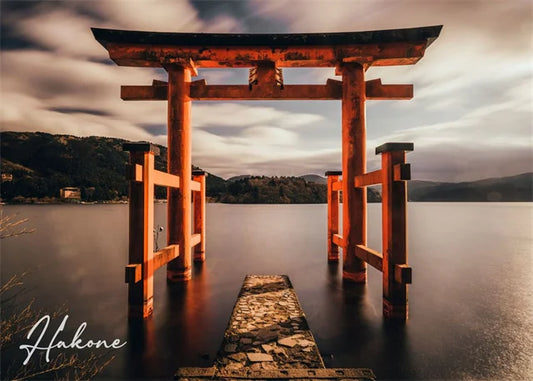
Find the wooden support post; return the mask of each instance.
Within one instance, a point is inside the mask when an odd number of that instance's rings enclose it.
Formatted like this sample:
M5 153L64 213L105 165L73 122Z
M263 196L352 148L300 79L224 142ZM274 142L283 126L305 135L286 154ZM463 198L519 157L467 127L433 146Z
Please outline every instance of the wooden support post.
M328 230L327 234L328 240L328 262L339 262L339 246L334 241L334 236L339 233L339 190L334 190L334 184L338 182L339 177L343 173L340 171L327 171L325 174L328 180L327 185L328 215Z
M413 151L413 143L387 143L376 148L376 154L382 154L383 183L382 188L382 221L383 253L383 313L386 318L401 319L407 319L408 313L407 285L410 281L410 270L405 272L407 276L402 276L402 270L407 263L407 193L405 180L395 180L395 165L401 167L405 162L405 151Z
M145 318L152 314L153 310L153 246L154 184L153 179L155 154L159 155L159 149L148 143L130 143L123 146L124 150L130 151L130 165L134 167L138 165L142 166L142 182L134 178L130 180L129 193L129 264L141 264L142 279L136 283L130 283L128 289L128 317L133 318Z
M191 69L181 66L174 65L166 67L169 79L168 84L168 173L180 176L180 187L176 189L169 189L167 193L168 244L179 244L179 256L167 264L167 280L171 282L189 281L192 275L191 270L191 149L191 102L188 96L191 77Z
M206 246L205 241L205 210L206 188L206 172L199 170L195 170L193 173L193 180L200 183L200 191L193 192L193 203L194 213L193 234L200 234L200 243L194 247L194 262L205 262L205 250Z
M342 139L343 207L343 237L345 243L343 265L343 279L349 281L360 283L366 283L366 263L355 256L356 245L366 245L367 228L366 223L366 188L354 188L354 178L358 175L363 175L366 171L366 138L365 115L365 91L364 68L360 63L343 63L341 67L343 89L342 94Z

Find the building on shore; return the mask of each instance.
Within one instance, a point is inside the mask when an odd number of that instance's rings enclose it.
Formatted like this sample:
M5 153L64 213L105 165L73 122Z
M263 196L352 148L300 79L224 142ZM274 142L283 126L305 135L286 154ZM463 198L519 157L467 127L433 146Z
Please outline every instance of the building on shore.
M77 187L65 187L60 189L60 197L62 200L69 201L80 201L81 199L81 189Z

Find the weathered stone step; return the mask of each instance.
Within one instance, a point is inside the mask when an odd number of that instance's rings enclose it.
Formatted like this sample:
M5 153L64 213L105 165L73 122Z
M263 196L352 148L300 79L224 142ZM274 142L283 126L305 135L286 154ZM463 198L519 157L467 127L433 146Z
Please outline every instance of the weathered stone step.
M224 336L223 342L217 356L214 366L210 368L182 368L177 371L175 379L205 380L209 379L238 380L246 379L255 380L289 379L346 380L375 380L373 373L370 369L326 369L313 336L309 328L303 311L288 277L281 275L248 275L245 279Z
M220 369L233 370L249 367L253 371L262 370L305 368L324 368L324 364L297 298L288 278L284 276L265 276L251 275L246 277L224 336L224 340L215 365Z
M369 369L360 368L304 369L263 370L258 371L244 370L236 371L220 370L213 366L209 368L180 368L177 372L175 378L183 381L188 380L192 381L215 380L235 381L250 380L258 381L265 380L287 380L296 381L300 380L311 381L309 380L332 381L376 381L373 372Z

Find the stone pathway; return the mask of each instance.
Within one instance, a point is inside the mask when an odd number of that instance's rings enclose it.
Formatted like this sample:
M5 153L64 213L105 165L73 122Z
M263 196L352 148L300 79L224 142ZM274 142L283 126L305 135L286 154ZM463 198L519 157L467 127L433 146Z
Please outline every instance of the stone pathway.
M317 346L298 301L297 297L288 277L281 275L248 275L245 279L225 333L224 338L213 368L180 368L176 374L176 379L184 380L244 380L273 380L277 379L304 380L375 380L373 373L370 369L326 369Z
M288 278L284 276L267 276L251 275L246 277L238 299L233 311L216 364L219 369L233 370L248 367L252 370L264 370L299 368L324 368L324 364L297 298Z

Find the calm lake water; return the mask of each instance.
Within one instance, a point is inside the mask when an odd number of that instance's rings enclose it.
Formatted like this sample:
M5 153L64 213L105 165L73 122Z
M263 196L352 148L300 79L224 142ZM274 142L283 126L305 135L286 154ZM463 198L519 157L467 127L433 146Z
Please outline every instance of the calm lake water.
M35 299L35 305L48 314L63 304L69 311L68 329L72 332L83 322L88 322L84 338L128 340L127 346L112 352L116 357L99 379L170 378L179 366L209 366L215 357L245 274L286 274L290 277L322 354L328 367L369 367L381 379L533 379L533 203L409 203L409 262L413 269L413 283L409 288L410 316L406 325L387 324L382 317L381 274L370 267L366 286L342 285L340 266L328 266L326 248L326 205L237 205L207 204L207 262L202 266L194 268L193 279L186 287L167 286L163 268L155 275L154 316L143 327L127 325L127 286L124 282L124 267L127 262L128 205L71 205L3 206L3 213L31 219L27 226L37 228L34 233L1 241L2 282L11 274L31 270L25 281L25 293L19 297L21 301ZM370 247L380 251L381 204L370 204L368 210ZM2 355L3 366L23 361L24 353L18 349ZM165 205L156 205L156 224L166 226ZM158 243L165 246L164 232Z

